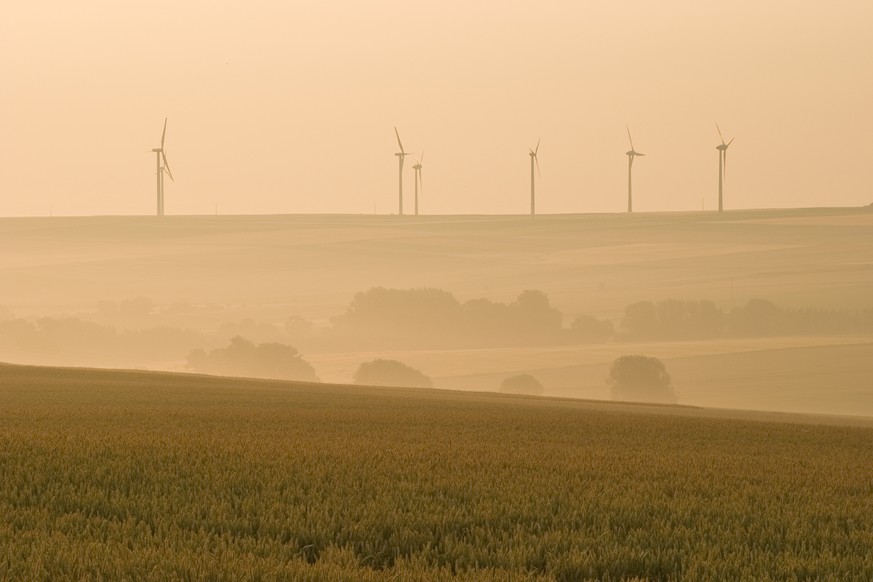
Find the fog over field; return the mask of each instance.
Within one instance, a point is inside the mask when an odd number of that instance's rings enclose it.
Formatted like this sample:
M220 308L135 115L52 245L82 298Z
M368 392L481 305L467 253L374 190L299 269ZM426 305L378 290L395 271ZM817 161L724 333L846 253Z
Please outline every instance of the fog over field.
M525 373L540 380L546 396L609 399L608 366L621 355L640 354L664 360L680 403L742 409L873 415L873 213L868 209L803 209L789 210L605 215L400 217L367 215L37 218L0 218L0 269L4 283L0 298L0 360L19 363L137 368L300 379L350 383L359 365L378 358L397 360L426 374L437 388L495 391L508 376ZM313 370L298 377L294 368L270 360L301 357ZM260 344L281 344L291 351L270 355ZM244 340L231 349L232 338Z
M873 198L869 162L873 157L873 1L765 2L750 0L403 2L396 0L147 2L45 0L3 3L0 23L0 581L68 580L662 582L873 581Z

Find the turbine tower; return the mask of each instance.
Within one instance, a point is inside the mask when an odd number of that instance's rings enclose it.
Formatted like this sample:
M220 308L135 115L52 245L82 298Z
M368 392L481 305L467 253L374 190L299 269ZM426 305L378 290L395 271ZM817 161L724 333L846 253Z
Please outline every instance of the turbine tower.
M161 144L159 148L152 149L151 151L156 154L156 169L157 191L157 216L164 216L164 183L163 176L165 171L172 181L174 179L170 170L164 150L167 122L167 118L165 118L161 140Z
M531 166L530 170L531 176L531 188L530 211L531 216L535 216L535 178L534 167L535 165L538 175L540 172L538 161L538 150L541 141L541 137L535 149L530 149L529 154L531 162Z
M723 182L726 175L726 151L734 140L734 137L726 144L724 140L718 124L716 124L718 133L722 143L715 148L719 151L719 191L718 208L719 212L723 212Z
M413 167L415 174L414 178L415 182L415 216L419 216L419 190L421 190L423 194L423 185L421 177L422 164L424 152L422 152L421 158L415 161L417 162Z
M627 131L631 148L626 154L628 157L628 205L627 211L629 213L633 212L632 205L632 169L634 158L637 156L645 156L645 154L635 151L633 144L631 135L628 126Z
M405 157L411 154L404 150L398 131L395 125L395 132L400 150L400 152L394 154L398 157L399 165L399 215L403 215L403 166Z

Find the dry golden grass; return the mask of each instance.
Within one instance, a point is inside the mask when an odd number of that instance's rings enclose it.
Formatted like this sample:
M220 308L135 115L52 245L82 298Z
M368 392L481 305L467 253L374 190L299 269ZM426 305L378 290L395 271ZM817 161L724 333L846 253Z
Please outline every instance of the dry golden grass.
M869 463L873 455L873 425L827 426L825 417L773 416L782 422L738 419L740 415L688 408L636 406L465 393L294 384L158 374L0 367L0 579L258 579L365 580L370 579L591 580L869 580L873 575L873 487Z

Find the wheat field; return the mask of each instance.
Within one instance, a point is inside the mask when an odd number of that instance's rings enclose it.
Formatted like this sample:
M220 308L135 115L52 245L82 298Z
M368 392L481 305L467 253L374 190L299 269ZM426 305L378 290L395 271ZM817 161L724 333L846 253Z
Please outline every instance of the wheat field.
M478 393L300 384L164 374L2 366L0 378L0 578L17 580L100 579L191 580L434 580L455 578L466 580L869 580L873 575L873 486L869 462L873 455L873 423L864 419L727 412L693 408L611 404Z

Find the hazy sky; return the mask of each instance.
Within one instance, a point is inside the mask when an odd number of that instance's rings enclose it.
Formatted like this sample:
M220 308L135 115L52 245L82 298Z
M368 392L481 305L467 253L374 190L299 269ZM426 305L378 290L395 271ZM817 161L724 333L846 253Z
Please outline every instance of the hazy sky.
M866 0L592 2L579 0L394 2L385 0L317 2L251 0L246 2L200 1L37 0L5 3L0 21L0 109L4 131L0 147L1 215L90 214L148 214L154 212L154 154L164 117L169 116L167 154L177 182L166 185L167 213L241 213L396 212L396 124L408 150L425 153L422 211L434 213L527 212L529 192L529 149L542 137L538 207L541 212L612 212L625 208L627 166L625 122L631 126L637 150L648 154L634 163L635 208L642 211L714 208L717 192L716 121L735 142L728 153L727 207L863 205L873 202L870 171L873 147L873 2ZM404 177L410 209L413 175L410 161Z

